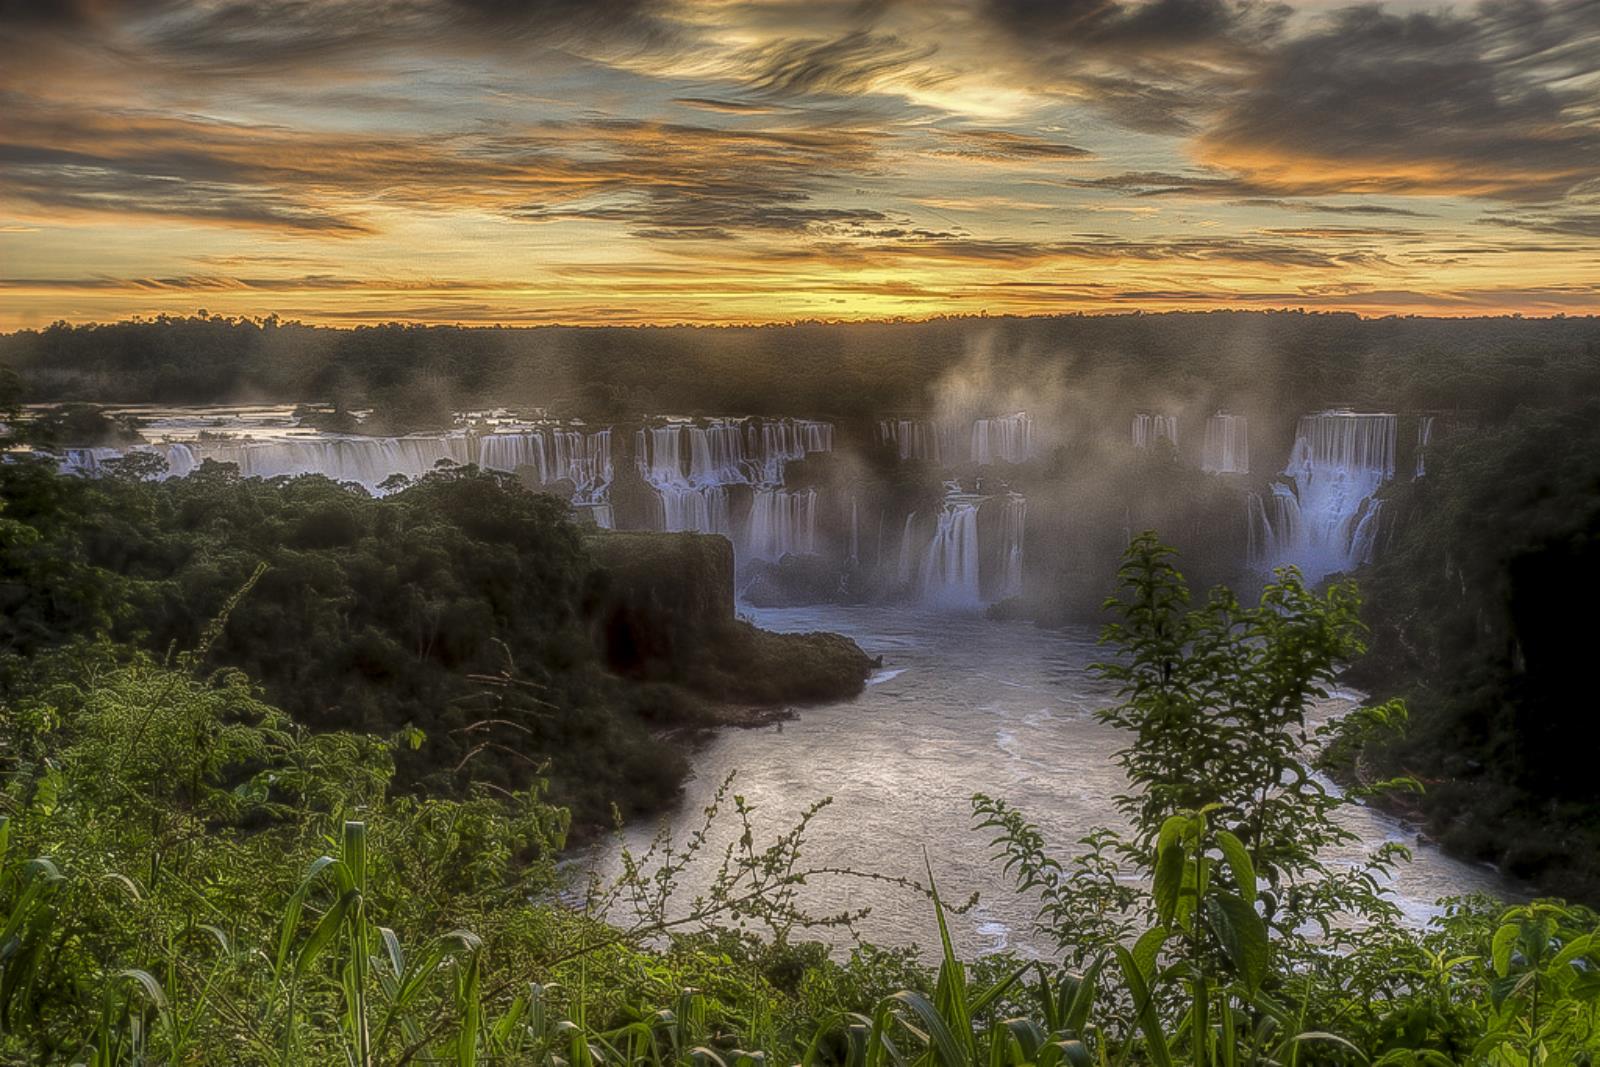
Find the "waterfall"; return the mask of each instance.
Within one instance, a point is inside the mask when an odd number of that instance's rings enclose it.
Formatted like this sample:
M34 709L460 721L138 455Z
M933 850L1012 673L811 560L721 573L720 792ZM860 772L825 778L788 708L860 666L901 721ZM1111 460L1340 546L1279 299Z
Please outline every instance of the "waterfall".
M689 482L696 485L727 485L750 481L746 468L744 435L739 425L726 421L717 421L702 427L689 427L686 431L690 438Z
M104 462L131 453L158 454L168 461L169 476L186 476L206 460L236 465L244 478L267 478L319 474L339 482L354 482L375 493L382 482L396 473L413 479L432 471L441 461L462 466L471 462L472 442L464 432L400 437L372 437L333 435L274 438L204 438L137 445L126 448L70 449L63 453L62 469L97 473Z
M770 419L760 421L759 432L753 424L749 432L756 472L751 480L759 484L780 485L784 483L784 468L788 461L800 459L811 453L833 451L833 427L831 423L801 419Z
M1280 481L1273 483L1270 509L1258 498L1251 501L1249 514L1257 562L1266 567L1296 564L1308 581L1316 582L1330 573L1346 571L1370 560L1375 546L1381 504L1374 495L1394 475L1397 418L1391 414L1359 414L1342 411L1330 411L1300 418L1291 457Z
M1249 473L1248 429L1247 419L1243 416L1219 413L1208 418L1206 426L1202 467L1205 471L1213 473Z
M276 437L203 437L182 441L164 441L122 449L95 449L99 462L126 453L152 453L166 458L171 476L182 477L191 473L205 460L237 465L242 476L266 478L319 474L336 481L357 483L374 493L389 476L422 477L443 462L464 466L475 459L485 469L513 472L524 467L536 471L541 485L565 479L574 484L574 504L603 503L613 475L610 429L587 433L553 429L547 430L495 432L476 436L462 432L386 437L329 434ZM66 467L86 470L84 459L72 455L86 450L69 450Z
M1259 493L1252 492L1247 495L1246 503L1247 509L1246 523L1247 533L1247 560L1252 567L1262 568L1266 566L1268 546L1272 538L1272 526L1267 514L1265 505Z
M1423 416L1419 419L1414 478L1423 478L1426 472L1425 459L1427 449L1431 442L1434 424L1434 416Z
M486 435L480 441L480 465L486 469L514 472L523 467L538 467L543 482L542 442L540 434L521 432L498 432Z
M639 430L636 434L636 464L642 477L660 497L664 529L733 535L729 486L752 486L752 504L748 526L736 543L755 558L776 559L787 553L815 553L816 490L790 491L783 489L786 463L812 453L831 451L833 428L830 423L798 419L747 420L717 419L701 425L671 424Z
M976 607L981 605L979 582L978 510L981 498L955 492L947 497L940 512L932 541L922 563L921 580L922 597L925 602L946 607Z
M719 534L731 537L731 515L727 488L720 486L695 487L684 485L657 486L663 517L663 529L670 532L690 532Z
M1004 599L1022 594L1023 589L1023 564L1024 536L1027 502L1023 495L1009 492L1004 499L1001 520L1001 554L1002 566L1000 583L996 599Z
M666 486L682 486L687 484L682 462L680 447L683 426L669 425L636 431L636 465L645 481L658 488Z
M692 484L685 471L681 446L686 428L678 423L636 431L636 465L642 477L655 491L661 506L662 529L672 532L690 532L731 534L731 521L727 490L724 486L713 484Z
M95 448L68 448L60 452L57 466L62 473L79 474L94 476L103 473L105 463L122 457L126 453L122 449L110 447L97 447Z
M948 445L944 428L923 420L905 419L884 419L879 421L879 434L881 442L886 446L894 448L899 459L929 462L941 466L952 450Z
M168 474L172 477L186 477L199 466L201 461L190 444L185 442L165 442L150 446L151 449L165 458L168 465ZM131 451L141 451L144 449L136 448Z
M915 547L913 539L914 523L917 514L913 512L907 515L904 525L897 565L897 583L901 588L910 589L916 573L915 564Z
M1173 415L1139 413L1134 415L1132 426L1132 440L1135 447L1141 449L1148 449L1153 447L1158 440L1166 440L1175 448L1177 444L1177 418Z
M574 430L551 430L493 432L479 437L479 465L485 469L512 472L526 467L536 471L539 484L547 485L563 479L574 484L574 503L591 503L603 500L614 475L610 429L587 433Z
M816 553L816 491L811 489L792 491L771 487L761 487L754 490L747 542L750 558L775 561L789 554L806 555Z
M989 465L996 462L1023 463L1033 455L1033 419L1025 412L1017 412L1005 416L975 420L972 428L970 456L972 462L979 465Z

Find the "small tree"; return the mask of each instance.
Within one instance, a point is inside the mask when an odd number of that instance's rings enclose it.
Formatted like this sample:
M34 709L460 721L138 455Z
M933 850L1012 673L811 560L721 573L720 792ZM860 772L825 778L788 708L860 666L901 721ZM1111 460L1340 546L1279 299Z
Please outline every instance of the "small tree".
M999 830L997 842L1020 887L1040 895L1040 922L1076 964L1127 938L1142 925L1162 932L1152 941L1141 939L1151 953L1174 933L1163 954L1181 957L1203 983L1216 973L1255 986L1269 970L1287 974L1287 966L1267 967L1268 933L1283 965L1292 957L1301 973L1319 955L1306 936L1318 931L1324 948L1345 942L1348 927L1340 916L1383 922L1396 914L1382 894L1380 877L1405 850L1387 844L1356 866L1329 866L1328 851L1359 839L1338 819L1338 812L1378 786L1341 790L1314 770L1350 758L1373 732L1402 726L1406 711L1398 700L1337 717L1319 714L1342 664L1364 650L1354 583L1335 584L1322 593L1307 588L1294 568L1280 570L1253 607L1244 607L1228 589L1218 588L1197 608L1170 549L1148 531L1132 541L1118 573L1118 591L1105 604L1115 617L1102 636L1118 655L1093 668L1116 686L1117 703L1098 715L1131 737L1118 756L1130 789L1115 799L1129 832L1098 830L1083 840L1090 852L1064 866L1048 855L1036 829L1006 804L979 795L973 803L981 825ZM1120 856L1120 872L1107 863L1107 854Z
M1405 707L1397 700L1338 719L1318 715L1318 703L1329 697L1341 666L1365 650L1355 583L1336 583L1320 594L1304 585L1297 570L1284 567L1262 591L1257 607L1244 607L1229 589L1218 587L1200 608L1191 608L1188 586L1172 560L1176 554L1148 531L1132 541L1119 572L1119 591L1105 603L1118 619L1106 627L1101 641L1117 647L1119 658L1094 665L1097 672L1117 685L1120 703L1099 713L1099 719L1132 734L1132 742L1117 755L1132 788L1116 802L1133 826L1133 858L1149 874L1158 860L1152 847L1170 816L1205 810L1208 824L1241 841L1261 881L1267 918L1286 931L1345 908L1368 914L1378 902L1365 885L1337 887L1320 855L1358 839L1335 815L1369 790L1340 791L1312 771L1314 766L1348 758L1372 731L1397 729L1405 720ZM1393 858L1386 852L1375 858L1384 865Z

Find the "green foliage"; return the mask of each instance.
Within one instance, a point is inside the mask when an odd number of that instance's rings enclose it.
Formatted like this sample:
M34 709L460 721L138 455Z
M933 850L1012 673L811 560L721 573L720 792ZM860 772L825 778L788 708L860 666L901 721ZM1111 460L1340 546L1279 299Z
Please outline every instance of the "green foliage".
M387 734L408 730L421 742L395 751L402 781L438 792L459 792L475 781L515 790L543 776L587 833L610 826L614 809L630 817L657 810L675 797L687 767L679 748L654 736L663 727L705 724L711 717L704 698L777 702L854 692L867 672L865 656L843 639L767 635L732 620L730 557L725 577L710 561L674 572L680 585L671 598L643 598L678 612L642 620L646 638L676 635L689 654L680 661L650 653L638 667L644 684L619 678L603 637L616 629L604 623L630 596L596 561L559 500L522 489L513 479L468 468L438 472L383 500L323 478L244 479L232 468L208 464L188 478L150 483L136 469L99 480L61 477L41 462L0 465L0 605L0 680L24 681L34 652L102 635L152 650L200 647L203 661L237 667L262 683L270 699L305 726ZM714 621L689 624L686 605L725 578L731 589ZM229 624L208 635L202 623L221 612Z
M236 669L199 673L195 655L172 667L98 647L50 656L36 671L44 679L0 720L0 895L0 1060L26 1054L32 1061L149 1062L543 1062L571 1051L571 1031L556 1016L562 982L574 980L578 1028L596 1023L595 1047L625 1048L641 1034L626 1017L640 1001L693 985L715 990L716 1000L690 998L673 1052L654 1062L691 1063L705 1027L743 1019L754 1041L782 1042L808 1003L834 1003L821 989L854 990L857 982L813 951L789 982L794 997L810 972L824 982L775 1022L777 955L708 951L711 926L741 920L790 931L816 924L794 903L794 889L813 873L797 864L804 824L769 847L748 840L710 900L686 915L667 915L663 894L681 868L642 857L623 880L584 892L585 910L573 912L553 897L567 885L555 866L568 818L535 788L515 795L479 790L459 800L391 793L395 752L409 743L340 732L308 732L267 703ZM664 939L673 946L658 956L638 946Z
M1149 533L1133 539L1119 574L1120 592L1106 603L1116 617L1103 634L1119 654L1096 669L1115 685L1118 703L1099 714L1131 739L1118 755L1131 789L1115 799L1131 833L1100 829L1081 841L1087 848L1066 865L1050 856L1036 828L1002 802L979 795L973 805L980 826L1000 832L994 841L1022 892L1038 895L1040 925L1078 965L1145 926L1168 932L1201 985L1222 973L1253 996L1274 966L1282 970L1326 957L1310 942L1310 931L1332 945L1349 942L1345 916L1386 924L1395 913L1379 892L1380 878L1404 851L1387 845L1361 866L1331 867L1320 856L1356 839L1337 814L1365 791L1340 792L1315 773L1307 761L1338 758L1375 730L1392 728L1405 710L1395 703L1329 720L1319 714L1342 661L1362 650L1354 586L1337 584L1321 594L1307 589L1291 569L1263 588L1258 606L1247 608L1221 587L1196 609L1170 550ZM1128 872L1151 885L1148 894Z
M979 798L975 807L1023 889L1040 895L1040 921L1062 939L1063 961L959 960L938 889L898 876L831 870L804 861L806 830L828 807L820 801L770 844L756 842L752 810L726 783L681 847L661 837L640 855L624 850L618 878L577 886L558 864L569 817L535 786L515 793L479 787L453 798L394 793L395 760L416 738L308 730L266 700L239 669L210 663L270 571L246 576L188 652L163 660L101 642L30 655L0 718L0 1060L42 1063L507 1063L565 1067L1028 1067L1180 1063L1206 1067L1332 1064L1581 1067L1600 1055L1600 918L1579 906L1456 901L1426 935L1388 923L1367 875L1328 872L1321 861L1336 804L1286 770L1263 791L1226 763L1274 768L1287 741L1349 751L1349 735L1308 715L1329 650L1354 639L1342 593L1311 596L1288 574L1251 610L1221 593L1192 611L1162 546L1143 537L1130 549L1116 664L1123 702L1107 715L1129 732L1129 831L1091 834L1078 861L1052 861L1037 830L1002 802ZM931 974L911 954L858 945L843 964L802 937L814 929L849 929L856 915L809 915L800 891L818 877L870 877L920 894L932 905L940 955ZM1201 767L1165 745L1193 743L1204 719L1230 739ZM720 863L708 889L682 901L682 874L703 857ZM711 856L714 821L735 819L733 844ZM1262 741L1228 734L1249 713L1265 724ZM1233 679L1227 670L1243 660L1277 678ZM1164 774L1214 773L1185 794ZM1392 709L1359 716L1362 728L1393 725ZM1352 908L1368 908L1368 925L1350 925Z
M1379 881L1399 852L1386 846L1361 865L1343 869L1325 862L1326 851L1355 839L1338 820L1339 809L1381 787L1339 793L1312 771L1313 762L1344 766L1370 737L1403 726L1404 708L1395 701L1332 719L1320 710L1342 661L1362 650L1357 597L1348 584L1312 593L1288 570L1262 591L1259 607L1245 608L1223 588L1196 609L1170 550L1147 533L1129 545L1105 638L1119 654L1097 669L1115 684L1119 703L1100 714L1131 739L1119 755L1131 788L1117 801L1128 830L1098 830L1082 840L1083 852L1065 864L1050 855L1036 827L1003 802L979 795L973 809L1022 891L1038 898L1038 921L1073 965L1113 963L1121 981L1101 1019L1109 1043L1157 1064L1188 1060L1198 1065L1266 1062L1428 1062L1476 1047L1479 1062L1492 1062L1517 1031L1505 1015L1486 1015L1458 968L1473 956L1440 945L1463 936L1465 920L1453 915L1435 938L1419 941L1399 927ZM1592 1048L1594 1028L1533 1037L1529 1021L1524 1045L1566 1063L1567 1046ZM1568 1016L1593 1019L1576 978L1561 994ZM1534 945L1553 941L1542 927L1530 934L1514 910L1506 918ZM1568 965L1594 945L1575 932L1559 943L1576 945ZM1568 912L1577 932L1593 928L1594 916Z

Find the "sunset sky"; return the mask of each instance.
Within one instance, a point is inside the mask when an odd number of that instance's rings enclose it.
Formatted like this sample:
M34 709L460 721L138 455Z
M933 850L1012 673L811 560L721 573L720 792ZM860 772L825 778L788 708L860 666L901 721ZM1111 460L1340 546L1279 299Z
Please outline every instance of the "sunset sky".
M769 0L745 3L632 0L215 0L0 0L0 329L161 313L268 314L314 322L602 323L702 322L1224 307L1346 309L1368 314L1600 313L1600 1L1524 0L1480 6L1231 3L1226 0Z

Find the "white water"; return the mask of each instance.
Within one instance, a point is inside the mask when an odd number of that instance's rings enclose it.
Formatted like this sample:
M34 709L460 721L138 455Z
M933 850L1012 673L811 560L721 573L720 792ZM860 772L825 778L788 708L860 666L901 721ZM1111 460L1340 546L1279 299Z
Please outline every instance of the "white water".
M805 555L817 552L816 523L817 492L810 489L792 491L774 487L761 487L754 490L747 539L748 558L776 561L789 554Z
M979 583L979 557L978 512L982 498L955 492L947 497L941 509L930 545L923 558L920 587L922 599L927 604L950 609L972 609L982 605Z
M998 463L1024 463L1035 455L1034 421L1027 412L1019 411L995 417L974 419L966 438L964 452L957 431L945 422L916 419L881 419L878 424L879 440L885 446L894 449L900 460L928 462L936 466L953 466L965 460L982 467Z
M1435 416L1423 416L1419 419L1414 478L1423 478L1426 473L1426 451L1431 442Z
M526 468L533 470L539 483L545 486L564 479L574 484L574 504L596 504L604 502L614 475L611 429L605 429L589 433L574 430L550 429L489 433L478 438L478 464L485 469L513 472Z
M975 420L972 428L970 458L977 465L988 465L998 462L1021 463L1031 458L1034 452L1033 420L1026 412L1017 412L1005 416Z
M275 439L201 439L159 442L122 449L70 449L63 453L65 469L95 473L103 462L126 453L153 453L166 460L171 477L185 477L206 460L238 465L241 476L267 478L318 473L338 482L354 482L373 492L392 475L418 478L444 463L463 465L472 461L472 443L466 433L396 437L322 435Z
M775 560L788 553L816 552L816 490L783 491L786 464L813 453L833 450L833 426L826 422L797 419L749 420L721 419L698 425L674 422L635 432L636 467L660 500L663 530L722 534L731 537L742 557ZM735 486L752 486L752 504L746 529L734 535L729 488Z
M894 449L901 461L913 460L943 465L947 459L954 460L953 450L948 440L949 433L944 427L924 420L908 419L884 419L879 422L880 441Z
M831 452L833 448L833 428L831 424L814 420L780 419L760 422L759 437L753 424L749 431L752 440L759 440L757 459L758 472L751 481L765 485L784 484L786 462L802 459L810 453Z
M760 627L795 632L830 630L848 635L885 664L855 700L801 710L799 720L764 729L722 731L694 756L695 772L680 810L664 819L680 843L699 823L701 810L728 773L738 771L734 789L754 807L758 846L782 832L812 800L832 795L836 803L814 823L806 845L807 864L922 878L924 848L946 900L964 900L973 890L982 893L978 909L952 919L954 937L965 954L1009 947L1030 955L1049 950L1031 930L1032 908L991 859L990 833L970 831L969 797L979 790L1010 801L1041 827L1056 856L1070 857L1078 838L1097 825L1117 825L1112 799L1125 785L1112 756L1126 739L1092 717L1113 695L1086 667L1105 654L1089 626L1049 632L1024 622L1003 622L896 606L833 607L744 611ZM1390 817L1363 808L1347 816L1361 843L1333 854L1333 863L1350 863L1387 840L1415 846L1416 861L1402 869L1394 885L1405 913L1416 924L1427 920L1438 897L1473 891L1508 892L1494 873L1446 858ZM937 950L937 932L926 900L882 883L818 877L807 885L803 902L816 913L872 907L861 933L875 941ZM738 837L731 823L714 832L707 851L716 854ZM688 873L686 893L707 888L711 872L702 866ZM657 827L648 823L627 830L630 845L641 849ZM616 871L614 852L603 852L602 867ZM1328 702L1330 710L1349 706L1348 694ZM844 945L844 934L823 932L818 937Z
M688 479L692 485L728 485L747 480L743 432L738 425L724 421L717 421L704 426L690 426L683 431L689 438L689 464Z
M1370 561L1375 545L1381 506L1374 494L1394 475L1396 415L1330 411L1300 418L1291 455L1281 480L1272 485L1270 504L1251 498L1249 515L1254 563L1265 568L1294 564L1310 582Z
M319 474L336 481L357 483L374 493L393 474L415 479L443 464L473 464L506 472L529 469L541 485L569 480L575 488L574 503L584 507L602 504L613 475L610 429L587 432L577 429L519 426L495 416L474 416L473 429L394 436L333 434L300 428L290 406L171 409L136 407L114 410L141 418L146 443L125 448L66 449L62 454L62 469L97 474L103 463L129 453L155 454L167 461L169 476L185 477L206 460L237 465L242 476L267 478Z
M1219 413L1207 419L1202 464L1204 471L1215 473L1249 473L1248 420L1243 416Z
M1026 498L1016 493L1009 493L1003 500L1001 535L1002 568L1001 585L997 595L997 599L1021 595L1024 587L1023 565L1024 555L1024 540L1027 506Z
M912 512L905 518L897 562L897 585L903 590L909 590L912 586L916 573L916 551L914 539L914 528L917 512Z
M1166 440L1175 447L1178 439L1177 417L1172 415L1140 413L1133 416L1132 427L1132 440L1135 447L1141 449L1153 448L1157 441Z
M693 532L732 535L731 509L726 483L717 481L720 463L727 462L725 438L718 436L719 450L713 455L712 437L704 429L676 423L635 431L635 462L641 476L655 491L660 507L661 529L670 532ZM687 435L690 443L689 465L687 470L682 446Z

